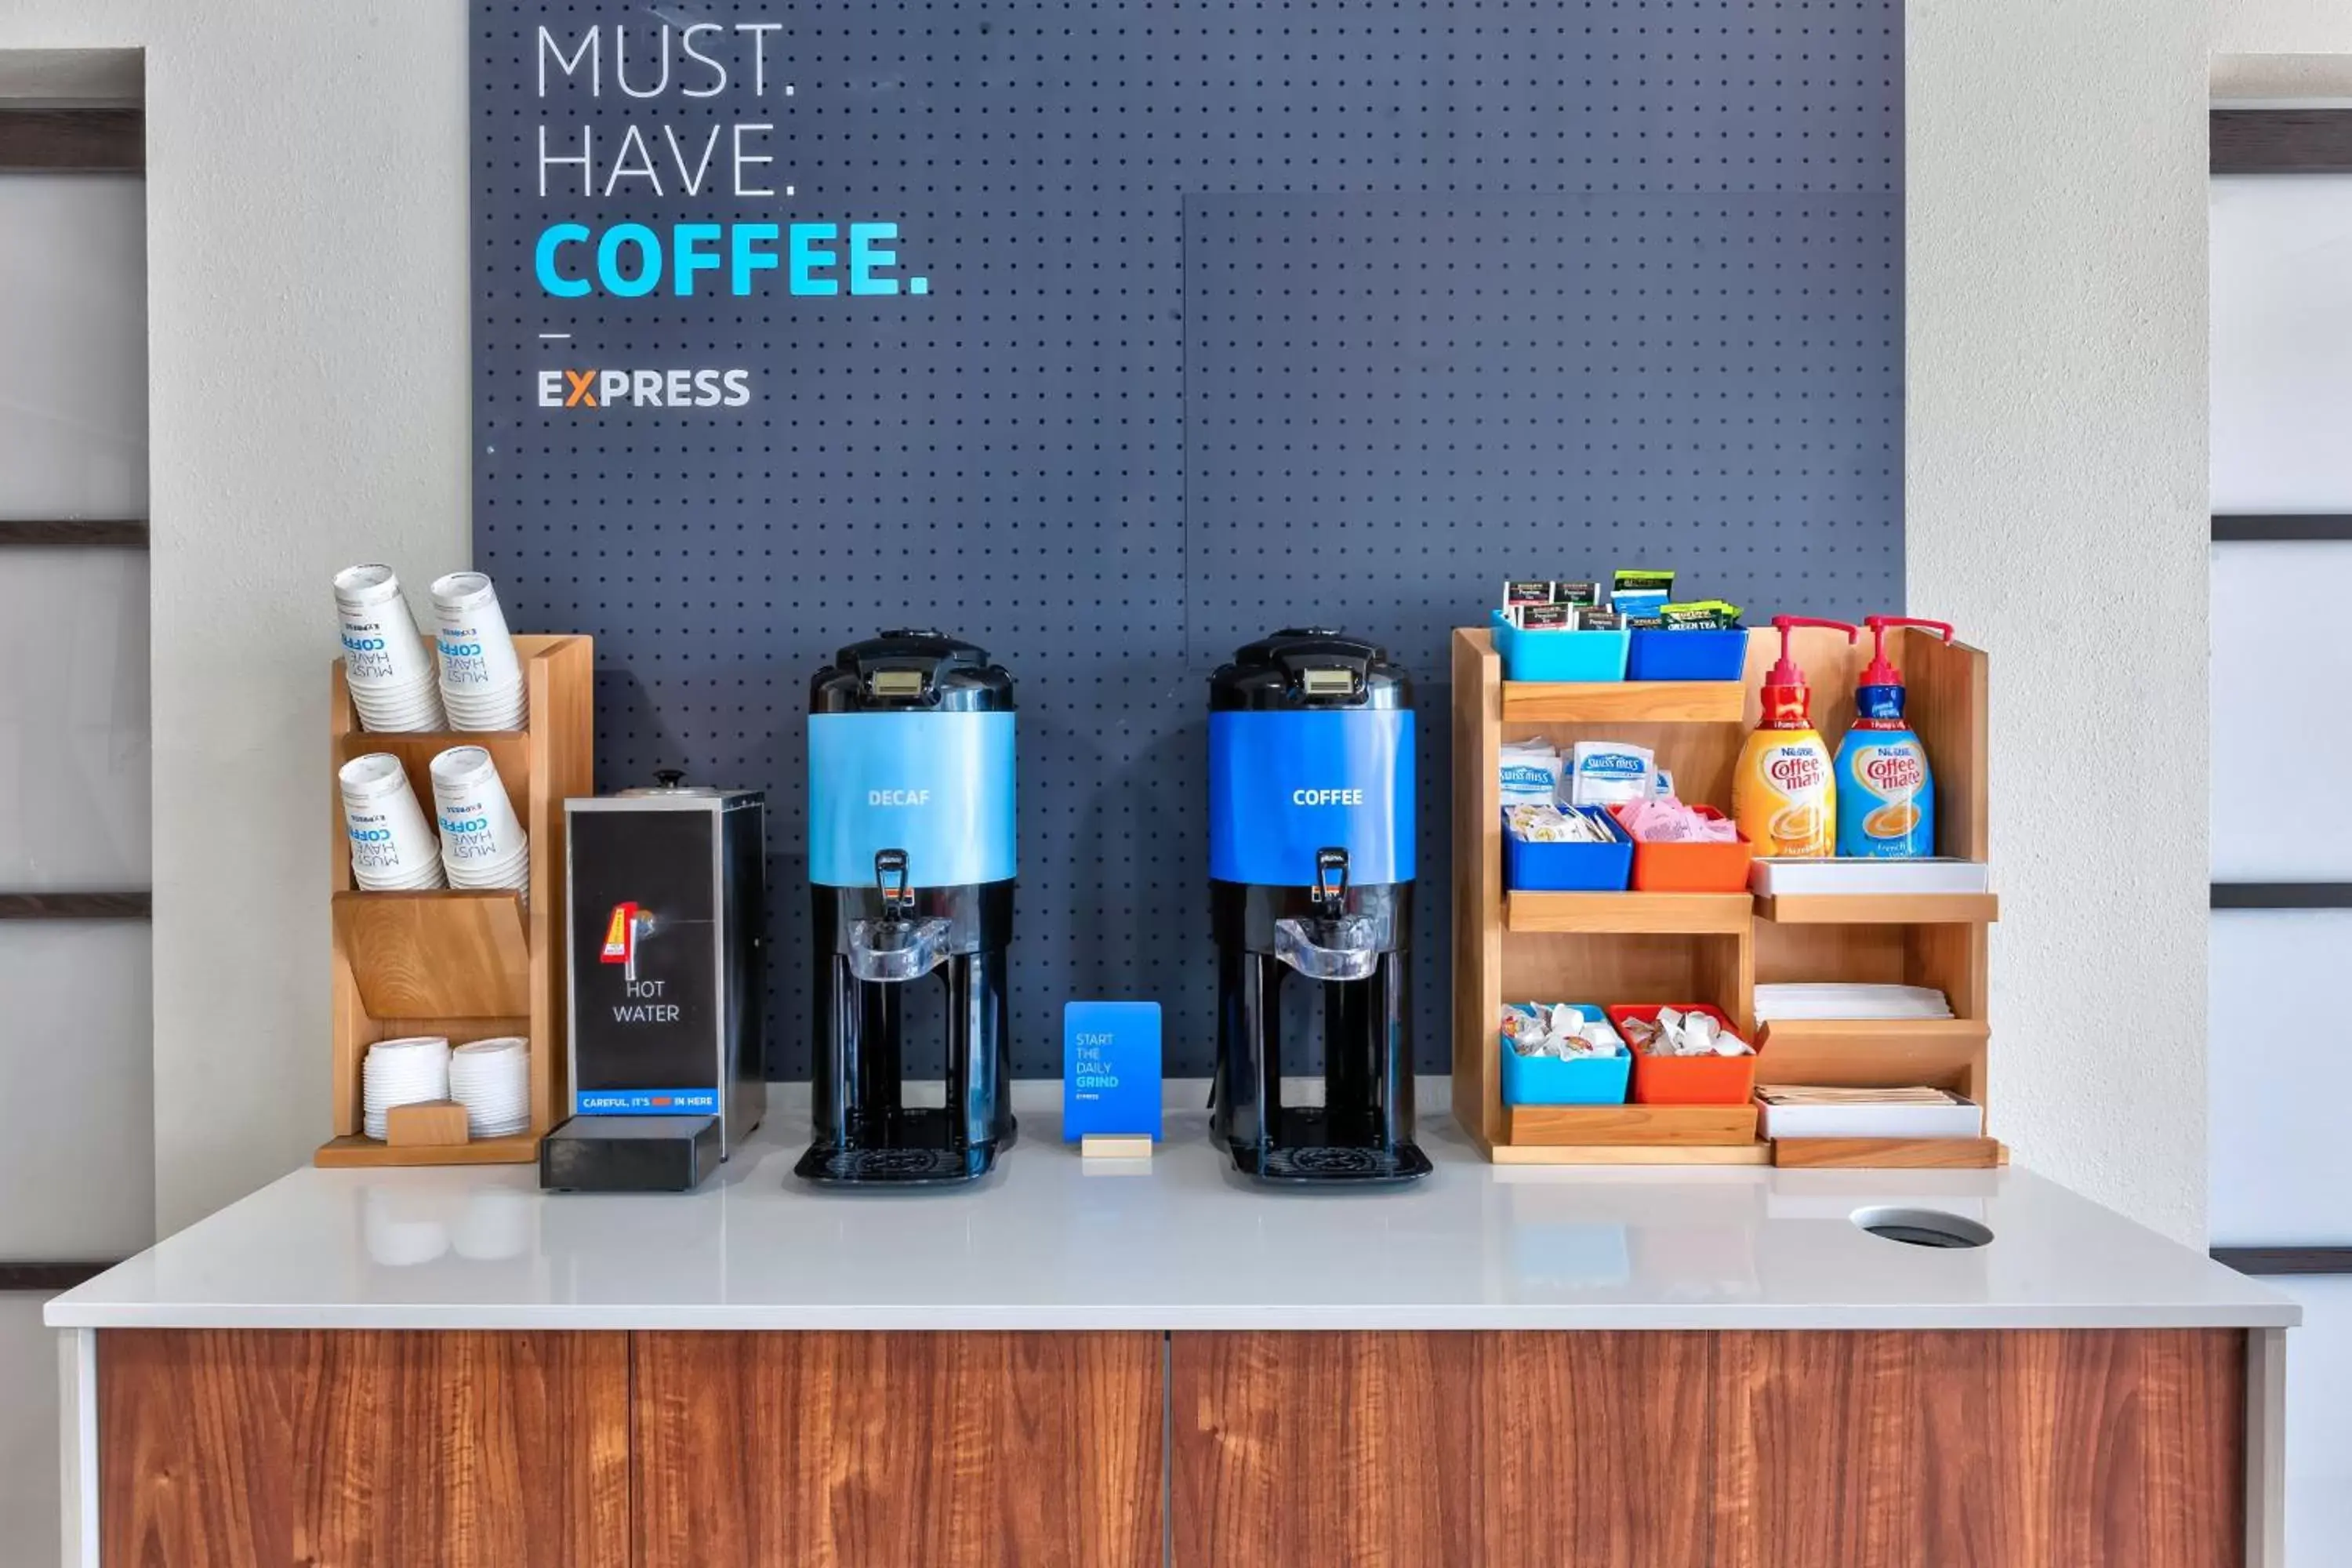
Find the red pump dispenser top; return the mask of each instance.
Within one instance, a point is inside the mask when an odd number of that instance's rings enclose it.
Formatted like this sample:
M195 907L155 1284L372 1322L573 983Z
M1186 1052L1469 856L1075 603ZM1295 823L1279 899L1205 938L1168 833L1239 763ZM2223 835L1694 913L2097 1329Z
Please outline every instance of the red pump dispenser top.
M1770 621L1780 638L1780 655L1762 685L1762 729L1811 729L1809 689L1804 673L1793 662L1790 654L1790 633L1798 626L1812 626L1846 632L1850 645L1858 641L1859 628L1847 623L1812 617L1776 616Z
M1916 617L1873 615L1864 616L1864 624L1874 637L1874 655L1860 681L1861 686L1900 686L1904 684L1902 672L1884 659L1884 633L1890 626L1914 626L1939 632L1941 641L1948 645L1953 640L1954 629L1950 624Z

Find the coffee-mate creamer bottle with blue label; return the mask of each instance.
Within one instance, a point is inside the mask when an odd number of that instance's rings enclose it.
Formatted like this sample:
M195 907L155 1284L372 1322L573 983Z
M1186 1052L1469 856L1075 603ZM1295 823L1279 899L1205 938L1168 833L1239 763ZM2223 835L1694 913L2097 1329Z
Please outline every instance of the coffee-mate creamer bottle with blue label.
M1803 673L1790 659L1790 632L1797 626L1818 626L1845 632L1850 644L1858 638L1858 628L1849 624L1815 618L1781 616L1770 622L1780 637L1780 651L1762 687L1762 714L1759 728L1748 738L1733 775L1733 813L1738 830L1752 843L1756 856L1799 858L1829 858L1835 845L1837 797L1836 784L1829 752L1810 717L1810 691Z
M1874 656L1857 686L1854 721L1842 741L1835 760L1837 781L1837 854L1844 858L1924 858L1936 853L1933 774L1925 749L1905 716L1906 690L1902 672L1884 659L1884 635L1888 626L1915 626L1937 631L1948 645L1954 629L1945 623L1903 616L1868 616L1864 621L1874 636Z

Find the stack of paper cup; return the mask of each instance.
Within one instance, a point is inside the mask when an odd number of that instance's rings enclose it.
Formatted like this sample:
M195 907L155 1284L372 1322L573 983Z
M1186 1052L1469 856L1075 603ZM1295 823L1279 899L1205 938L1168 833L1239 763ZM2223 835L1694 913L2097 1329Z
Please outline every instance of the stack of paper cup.
M462 731L522 729L527 715L523 671L491 580L480 573L466 572L441 576L430 586L435 611L436 656L441 700L452 727Z
M407 890L443 888L446 884L437 842L397 756L371 752L343 765L339 775L354 879L362 890Z
M386 1135L387 1112L395 1106L449 1099L451 1050L446 1037L414 1037L377 1042L370 1047L363 1063L363 1128L367 1137L382 1141Z
M448 1067L449 1096L467 1109L470 1138L506 1137L527 1130L530 1122L528 1041L520 1037L479 1039L457 1047L451 1055Z
M445 720L433 662L427 656L397 578L391 568L378 563L349 566L334 578L347 683L354 707L365 730L381 732L436 731L444 727Z
M528 884L530 868L527 840L488 752L479 746L461 746L438 753L430 765L441 839L441 857L449 885L454 888L523 888Z

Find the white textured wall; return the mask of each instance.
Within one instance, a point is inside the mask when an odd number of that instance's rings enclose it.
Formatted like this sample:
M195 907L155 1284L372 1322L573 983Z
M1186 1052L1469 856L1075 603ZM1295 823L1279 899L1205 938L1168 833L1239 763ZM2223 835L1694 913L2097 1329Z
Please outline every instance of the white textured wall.
M2008 914L1996 940L1996 1117L2024 1159L2185 1238L2202 1230L2204 890L2204 0L1917 0L1909 15L1908 548L1913 606L1948 616L1997 654L1995 837ZM325 1124L325 793L318 776L328 639L323 579L347 559L381 555L420 575L464 556L467 473L464 5L449 0L297 5L238 0L11 0L0 12L0 47L142 45L148 49L155 552L154 726L159 791L156 850L158 1221L169 1230L303 1158ZM2080 1026L2095 1016L2120 1044L2092 1043Z
M2305 55L2352 54L2352 5L2346 0L2213 0L2211 48L2218 55Z
M0 5L0 48L145 47L149 133L152 645L156 1219L173 1230L303 1161L328 1130L326 669L334 649L328 576L351 560L388 559L417 581L467 563L468 465L465 4L461 1L8 0Z
M1906 549L1910 609L1946 619L1993 655L1992 839L2004 909L1992 942L1993 1122L2021 1161L2183 1240L2202 1240L2205 1200L2206 735L2206 0L1935 0L1910 5L1907 58Z

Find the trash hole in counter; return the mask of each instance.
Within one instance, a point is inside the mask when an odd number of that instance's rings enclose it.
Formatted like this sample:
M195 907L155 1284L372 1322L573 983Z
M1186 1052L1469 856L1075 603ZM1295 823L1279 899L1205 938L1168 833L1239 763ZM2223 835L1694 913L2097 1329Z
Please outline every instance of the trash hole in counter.
M1994 1238L1992 1231L1979 1222L1943 1211L1905 1206L1870 1206L1854 1211L1852 1221L1865 1232L1883 1238L1914 1246L1939 1248L1972 1248L1985 1246Z

